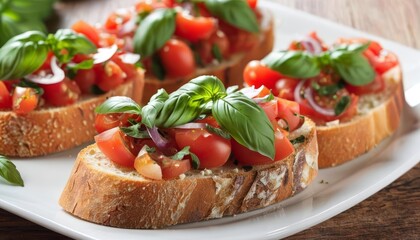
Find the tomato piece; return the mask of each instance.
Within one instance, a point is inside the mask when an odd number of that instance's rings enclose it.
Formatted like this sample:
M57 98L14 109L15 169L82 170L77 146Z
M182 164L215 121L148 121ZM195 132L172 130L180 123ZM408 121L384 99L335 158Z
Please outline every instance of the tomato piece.
M99 88L104 91L107 92L117 87L123 83L125 75L121 68L114 61L110 60L111 61L108 61L103 65L99 67L95 68L97 70L96 75L97 73L97 78L96 82Z
M211 116L208 116L203 119L198 120L195 122L200 123L206 123L213 127L220 128L219 124L218 123L214 117L210 115Z
M218 30L217 30L208 38L210 39L203 40L198 43L198 47L197 47L199 55L203 64L207 64L212 63L214 59L218 60L217 57L219 56L215 56L213 49L216 45L218 49L222 59L227 59L229 55L229 41L226 35L222 31Z
M107 30L111 32L117 32L121 27L123 25L131 19L131 12L126 9L120 9L110 14L107 19L104 25L104 28Z
M286 99L289 100L294 100L294 93L295 89L299 82L299 80L288 78L283 77L277 81L276 86L275 92L279 93L276 95L280 98Z
M37 107L39 100L39 96L33 88L23 87L17 86L14 90L12 99L13 107L13 111L18 114L26 114L32 111Z
M261 61L257 60L252 60L254 61L249 62L245 68L244 71L243 76L245 83L249 86L255 86L255 88L260 88L258 87L264 86L270 89L275 89L276 84L278 80L282 78L281 74L271 69L264 65Z
M233 139L232 140L232 151L235 157L241 165L249 166L256 165L270 164L274 162L282 160L294 152L294 147L282 131L276 130L274 136L275 136L275 140L274 144L275 148L275 156L273 160L261 154L256 151L253 151L242 145Z
M291 101L284 99L278 98L277 101L278 110L278 114L277 117L283 119L287 122L288 126L290 132L298 128L301 123L301 118L299 114L300 112L300 108L298 103L293 101Z
M112 61L118 65L125 74L126 76L125 80L126 79L132 79L136 76L138 75L137 68L134 64L130 64L123 62L123 61L120 55L115 55L111 58L112 60Z
M113 162L126 167L133 167L135 157L126 145L123 136L124 134L119 130L119 126L114 128L110 129L99 134L94 137L95 141L97 144L99 149Z
M219 26L221 30L225 33L229 40L230 50L231 53L235 53L239 52L248 51L252 49L253 47L257 45L260 40L259 35L257 34L251 33L241 29L239 29L220 20L219 22Z
M260 103L259 102L259 106L263 109L270 121L275 121L275 120L278 116L278 107L277 100L271 100L271 101Z
M140 153L138 157L135 158L134 163L134 167L138 173L147 178L149 178L155 180L161 180L162 178L162 169L160 165L155 161L151 158L147 152L145 152L142 154Z
M200 169L209 168L213 168L222 166L228 159L230 155L231 151L231 144L229 140L221 137L215 134L210 133L206 130L202 129L193 129L191 130L176 130L175 135L175 140L180 150L181 149L187 146L190 146L190 152L194 153L200 160Z
M6 85L3 81L0 81L0 109L11 109L12 107L12 96L8 89Z
M251 9L256 9L256 8L258 1L259 0L247 0L247 2Z
M110 114L97 114L95 120L95 128L99 134L100 133L103 132L112 128L114 128L118 126L122 127L123 126L130 126L129 121L130 119L136 121L136 122L140 122L141 118L140 116L135 114L121 113L114 113Z
M72 25L72 29L76 32L80 33L84 35L98 47L100 47L100 37L98 29L97 29L91 25L81 20L78 21Z
M396 55L393 54L388 52L382 52L378 55L375 55L374 52L369 49L364 52L364 54L368 59L371 64L377 73L381 75L397 65L398 64L398 60L396 56Z
M82 93L84 93L88 94L92 93L92 88L95 83L96 79L96 74L94 70L92 69L80 69L79 71L78 69L76 76L74 77L74 81L76 82Z
M74 104L79 98L81 94L81 91L76 82L66 78L62 81L57 83L51 84L45 84L41 85L44 91L43 98L49 103L55 106L64 106Z
M366 85L360 86L355 86L348 84L346 87L349 92L358 95L370 94L374 93L378 93L384 91L385 87L385 82L382 76L377 74L375 77L374 81Z
M191 163L189 159L181 160L175 160L168 158L164 158L160 164L162 171L162 178L165 179L171 179L175 178L191 169Z
M196 67L195 64L194 56L192 51L187 44L182 41L175 39L169 39L165 44L159 51L159 55L164 68L168 76L174 78L180 77L184 77L194 73Z
M208 39L216 29L216 22L214 18L210 17L201 17L203 16L195 17L190 15L184 12L178 12L176 16L176 27L175 34L192 42L195 42L202 39Z

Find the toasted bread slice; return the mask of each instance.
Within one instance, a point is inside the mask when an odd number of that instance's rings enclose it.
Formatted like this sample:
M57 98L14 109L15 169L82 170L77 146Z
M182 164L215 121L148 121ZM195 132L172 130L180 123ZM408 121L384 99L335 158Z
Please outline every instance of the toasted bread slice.
M177 79L173 79L167 78L162 81L151 75L146 75L142 103L147 103L153 94L157 92L159 89L163 88L168 92L173 92L181 86L189 81L189 80L201 75L213 75L222 80L225 86L237 85L242 86L243 84L243 71L248 62L252 60L261 59L272 51L274 43L274 19L268 11L262 11L262 18L260 26L261 28L259 43L257 44L251 49L244 53L239 53L235 54L228 59L223 61L222 63L212 64L203 68L199 68L192 74L183 78Z
M129 96L138 101L140 100L144 84L144 74L143 70L139 70L137 76L129 80L115 89L98 96L85 96L78 102L69 106L44 108L33 111L26 115L18 115L11 111L0 111L0 154L8 156L23 157L33 157L66 150L92 140L96 132L94 127L95 117L94 109L106 99L111 96L120 95Z
M367 152L372 149L386 138L396 131L400 123L401 116L403 105L403 85L401 68L399 65L387 71L383 76L386 84L386 89L384 93L364 95L360 97L358 107L358 115L348 122L340 123L338 122L327 124L327 126L317 126L317 134L319 149L319 158L318 162L320 168L332 167L346 162L355 158Z
M59 201L64 210L82 219L104 225L125 228L160 228L177 224L193 222L247 212L274 204L299 192L306 188L316 176L318 171L317 161L318 153L315 125L311 120L306 119L303 125L289 136L291 140L303 135L306 141L294 145L296 151L285 159L272 164L249 167L242 167L235 165L230 161L223 167L205 171L194 170L188 172L180 178L172 180L149 180L144 178L134 170L120 167L111 162L98 148L96 144L88 146L79 153L72 172Z

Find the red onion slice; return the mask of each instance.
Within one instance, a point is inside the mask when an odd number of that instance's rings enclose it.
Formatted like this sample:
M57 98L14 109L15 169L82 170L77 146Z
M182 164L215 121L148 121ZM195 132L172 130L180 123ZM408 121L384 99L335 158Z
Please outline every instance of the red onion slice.
M301 43L305 48L307 51L313 54L318 54L322 52L322 47L320 43L314 39L308 36L309 37L307 37L301 41Z
M311 87L307 87L305 91L305 99L307 99L309 104L315 111L320 113L326 116L335 116L335 112L333 109L329 109L322 107L316 103L316 102L313 95L313 90Z
M97 53L93 54L94 64L99 64L105 62L109 60L114 56L118 49L118 46L114 44L110 47L106 48L99 48Z
M119 56L122 61L127 64L133 64L137 63L140 59L141 58L139 54L129 53L124 53Z
M121 9L117 10L117 15L119 10L120 11L121 11L121 15L124 15L128 13L122 11L129 11L131 16L129 20L121 26L121 27L118 32L118 36L120 37L130 33L134 32L137 26L136 25L136 14L134 8L129 8L131 9Z
M256 89L255 86L249 86L251 87L244 88L239 91L241 92L247 97L251 99L252 99L258 95L262 90L264 86L259 87L261 88Z
M302 101L301 93L302 89L305 84L307 80L301 80L297 85L294 91L294 100L299 103L300 102Z
M147 127L147 130L151 138L156 145L159 150L164 154L168 156L171 155L175 154L177 151L177 150L174 146L175 144L162 136L159 132L157 127L155 127L151 128Z
M40 74L31 74L25 77L27 79L32 82L40 84L54 84L63 81L65 77L65 72L58 66L56 57L54 55L51 59L50 65L51 67L52 73L45 73L47 72L43 71L42 70Z
M189 123L181 125L175 127L173 128L182 129L199 129L206 128L206 123Z

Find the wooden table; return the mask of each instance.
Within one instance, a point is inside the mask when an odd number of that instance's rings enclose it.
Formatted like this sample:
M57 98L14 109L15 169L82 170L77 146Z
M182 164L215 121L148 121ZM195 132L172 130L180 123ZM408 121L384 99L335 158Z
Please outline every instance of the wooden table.
M335 239L339 238L366 239L420 239L420 163L418 165L387 187L354 207L320 224L293 236L288 239L315 239L324 238ZM420 0L301 0L276 0L281 4L306 11L355 28L393 40L415 48L420 48ZM111 7L122 6L127 6L136 0L117 1L105 0L73 1L67 0L57 5L57 13L60 17L56 23L60 26L67 26L77 19L83 19L90 22L103 21ZM56 233L0 209L0 239L69 239ZM88 11L89 7L95 7L95 12L102 11L102 14L93 14Z

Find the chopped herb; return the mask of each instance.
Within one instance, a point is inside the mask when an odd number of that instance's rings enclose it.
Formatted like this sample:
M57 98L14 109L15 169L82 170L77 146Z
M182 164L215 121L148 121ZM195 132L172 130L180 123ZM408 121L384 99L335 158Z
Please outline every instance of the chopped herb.
M336 116L337 116L344 112L350 104L351 100L349 96L343 96L339 101L335 107L334 110Z
M161 61L161 59L156 55L155 54L152 58L152 65L151 69L153 74L160 80L164 80L165 78L166 73Z
M96 95L100 95L105 93L105 91L103 91L103 90L99 88L100 87L96 85L92 85L91 90L92 93Z
M306 139L304 135L300 135L300 136L294 139L293 139L289 141L293 144L303 143L305 140Z
M320 86L318 83L314 82L312 83L312 87L319 95L324 96L328 96L335 95L337 92L338 91L344 87L344 85L342 82L338 82L340 83L324 86Z
M141 130L141 125L142 124L138 123L128 127L120 127L121 131L127 135L134 138L144 139L145 138L150 138L150 136L147 131L148 130Z
M194 169L198 169L200 165L200 162L198 157L193 153L189 151L190 147L189 146L185 146L181 151L179 151L170 157L171 159L176 160L182 160L185 156L189 155L191 156L192 164L192 165Z
M213 44L211 50L214 57L216 58L218 62L222 62L223 58L219 47L217 44Z
M21 80L17 85L21 87L31 88L35 90L35 93L41 96L44 92L43 88L41 88L38 84L24 80Z
M208 131L217 135L226 139L230 139L231 137L229 133L219 128L214 127L208 124L206 124L206 130L208 130Z
M200 163L199 159L195 154L191 153L190 154L192 162L192 165L193 169L198 169L200 165Z

